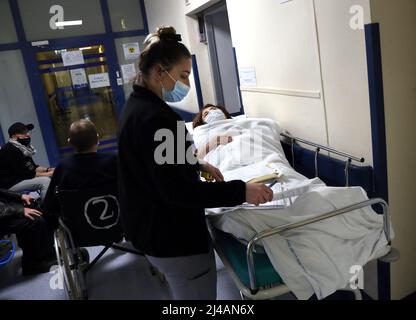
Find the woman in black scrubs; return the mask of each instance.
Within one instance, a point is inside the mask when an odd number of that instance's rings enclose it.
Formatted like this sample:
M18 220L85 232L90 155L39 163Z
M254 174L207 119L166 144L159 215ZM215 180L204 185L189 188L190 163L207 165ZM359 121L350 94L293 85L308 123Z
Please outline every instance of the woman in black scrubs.
M128 100L121 117L118 141L119 145L119 193L122 219L127 235L136 248L144 252L151 263L164 273L173 293L174 299L216 299L216 271L215 260L205 219L204 208L236 206L245 202L256 204L272 201L273 191L264 185L247 184L242 181L224 182L220 171L207 163L199 163L192 153L191 142L188 138L183 120L165 102L179 102L186 96L190 88L189 78L192 68L191 55L188 49L180 42L181 38L172 27L158 28L157 33L149 35L145 42L146 47L141 54L139 65L140 79ZM202 182L199 178L199 172L207 172L215 178L215 183Z

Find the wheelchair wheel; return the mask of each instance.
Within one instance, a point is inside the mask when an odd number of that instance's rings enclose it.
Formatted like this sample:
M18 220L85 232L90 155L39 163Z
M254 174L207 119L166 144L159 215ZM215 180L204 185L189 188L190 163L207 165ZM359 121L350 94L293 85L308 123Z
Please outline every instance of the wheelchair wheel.
M58 261L60 271L63 276L64 283L68 296L70 300L83 300L87 299L87 293L84 276L82 271L79 267L74 254L75 250L71 247L70 242L67 236L63 230L60 228L56 231L55 238L55 242Z

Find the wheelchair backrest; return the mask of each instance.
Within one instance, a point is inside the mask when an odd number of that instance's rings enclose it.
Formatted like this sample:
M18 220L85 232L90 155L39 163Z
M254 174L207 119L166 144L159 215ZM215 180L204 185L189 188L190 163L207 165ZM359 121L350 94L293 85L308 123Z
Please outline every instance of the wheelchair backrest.
M117 197L117 191L116 186L102 186L98 188L85 190L57 190L57 194L61 207L61 219L69 229L76 245L86 247L86 246L109 245L122 239L123 235L120 219L120 208Z

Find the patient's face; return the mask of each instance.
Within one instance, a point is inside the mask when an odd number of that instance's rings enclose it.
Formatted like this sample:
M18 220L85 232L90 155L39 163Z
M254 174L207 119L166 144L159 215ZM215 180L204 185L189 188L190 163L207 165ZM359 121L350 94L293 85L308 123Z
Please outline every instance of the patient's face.
M202 119L206 124L206 118L209 112L213 110L220 110L222 112L220 109L214 106L210 106L210 107L205 108L202 113Z

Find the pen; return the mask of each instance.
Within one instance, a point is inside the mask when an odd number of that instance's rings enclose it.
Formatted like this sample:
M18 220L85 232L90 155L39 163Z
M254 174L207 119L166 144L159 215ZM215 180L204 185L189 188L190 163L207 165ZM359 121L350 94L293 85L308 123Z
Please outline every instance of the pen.
M277 182L277 180L274 181L267 186L270 188L272 188Z

